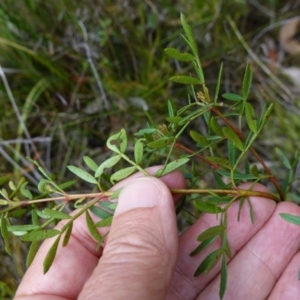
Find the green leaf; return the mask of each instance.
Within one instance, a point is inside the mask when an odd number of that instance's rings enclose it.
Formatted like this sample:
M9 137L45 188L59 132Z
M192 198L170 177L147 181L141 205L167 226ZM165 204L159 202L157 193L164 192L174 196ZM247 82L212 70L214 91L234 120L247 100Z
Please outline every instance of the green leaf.
M133 135L138 136L144 136L146 134L151 134L155 133L157 129L153 128L145 128L138 131L138 132Z
M70 221L68 227L66 231L63 239L62 246L65 247L68 243L70 239L73 227L73 221Z
M230 248L228 242L227 236L227 232L225 230L221 236L222 244L222 248L229 258L233 257L232 256Z
M22 236L21 239L23 241L37 241L50 238L59 234L60 234L60 231L55 229L48 229L44 230L39 230L30 232Z
M250 170L250 173L254 176L258 178L260 175L258 170L257 165L253 165Z
M74 166L70 166L70 165L66 167L69 169L69 170L80 178L87 182L94 184L97 184L97 180L90 174L83 170Z
M222 258L221 268L220 279L220 284L219 295L220 299L223 299L224 297L227 286L227 281L228 275L227 270L226 257L223 253Z
M32 199L32 197L33 197L31 192L27 189L26 188L26 184L27 186L28 182L25 182L21 185L20 190L21 193L25 198Z
M3 175L5 176L1 176L0 179L0 186L4 184L5 183L10 180L11 176L12 175Z
M4 216L4 214L2 214L1 217L1 234L3 238L5 247L5 251L10 255L12 254L9 241L9 233L7 229L7 221Z
M210 156L207 156L206 159L218 165L228 169L232 169L231 168L230 162L226 159L221 157Z
M181 14L180 19L181 17L181 23L188 41L192 51L195 56L198 57L198 51L196 42L190 26L188 24L184 15L185 14Z
M182 53L178 50L174 48L168 48L164 49L164 51L167 55L179 61L186 61L186 62L195 60L196 59L192 54L186 53Z
M172 103L169 99L167 103L168 111L168 115L169 117L173 117L174 115L174 111L172 105Z
M181 116L173 116L171 117L167 117L166 119L168 122L177 124L178 123L183 119Z
M43 265L43 270L44 274L46 274L50 268L53 262L56 255L56 254L60 239L60 236L58 236L53 244L50 248L44 260Z
M231 167L232 165L233 167L236 161L236 156L237 150L232 141L228 139L228 156Z
M191 130L190 133L190 135L194 141L198 143L203 146L206 146L210 144L210 142L203 136L199 133L194 130Z
M218 79L216 85L215 95L214 99L214 103L217 103L218 98L219 94L220 87L221 83L221 79L223 70L223 63L221 63L220 70L219 69Z
M285 220L293 224L300 226L300 216L292 215L284 213L280 213L280 216Z
M113 216L110 216L96 223L95 224L96 227L106 227L111 225L113 218Z
M8 205L8 200L0 199L0 205Z
M20 231L25 231L25 232L37 229L41 226L37 225L29 224L27 225L9 225L8 224L7 229L9 232Z
M95 224L91 218L89 213L88 212L87 210L85 214L86 216L86 222L90 233L93 238L98 242L102 241L103 239L99 232L98 231L95 225Z
M143 156L144 146L141 140L139 139L135 142L134 151L134 156L136 164L140 165L142 162Z
M233 178L235 179L248 180L257 179L257 177L252 175L253 174L246 174L240 173L240 172L236 170L234 173ZM217 172L223 176L228 177L230 178L231 176L231 172L223 170L217 170Z
M177 83L186 84L194 85L203 83L199 80L200 79L194 77L183 75L178 75L170 78L170 81Z
M49 217L62 220L63 219L71 219L71 216L69 214L59 211L52 210L48 208L44 208L46 209L42 210L42 214L48 217Z
M203 232L197 237L197 241L201 242L208 239L221 235L226 229L227 228L221 225L217 225L209 228Z
M97 206L93 206L88 209L95 215L101 219L106 219L108 217L112 215L108 212Z
M69 187L73 185L78 181L76 180L73 180L66 182L59 185L57 186L62 190L64 190Z
M276 153L282 158L282 163L283 161L284 166L290 170L292 169L292 167L289 161L289 160L282 150L279 148L275 148Z
M245 197L241 197L239 201L238 213L237 217L238 223L240 220L241 210L243 206L245 201Z
M202 274L203 273L207 274L217 263L223 254L224 252L225 251L221 248L212 252L204 259L195 272L194 275L196 277Z
M246 200L249 206L250 214L251 223L254 224L255 220L254 222L254 213L251 201L250 200L248 196L246 199Z
M26 260L26 264L27 268L30 266L38 250L40 245L39 241L33 241L30 246L27 256Z
M118 170L118 171L111 175L110 180L113 184L117 181L120 181L126 178L132 174L137 170L136 167L137 166L132 166L122 169Z
M42 193L44 193L55 192L55 188L53 186L52 181L51 181L47 179L42 178L42 180L41 178L38 184L38 190Z
M233 143L239 150L244 151L244 147L242 142L235 132L230 128L228 127L224 127L223 129L223 133L225 137L233 142Z
M189 158L181 158L179 159L178 159L169 163L163 168L157 171L154 176L160 177L165 175L177 169L181 166L185 164L189 161Z
M84 156L83 159L86 165L94 172L96 172L96 171L98 167L97 163L94 160L87 156Z
M252 105L250 103L246 102L245 105L245 114L247 123L250 130L255 133L258 133L257 122L254 115L254 109Z
M202 242L200 242L202 243L190 253L190 256L194 256L201 252L202 250L206 248L213 243L216 239L216 237L215 237L208 239Z
M106 144L109 149L115 152L120 153L120 152L123 153L126 151L127 145L127 138L126 131L123 129L122 128L119 132L113 135L108 139ZM116 146L119 145L119 148Z
M95 175L96 178L100 177L103 173L105 169L110 168L117 164L121 159L121 157L122 156L118 155L109 158L99 165L98 169L96 170Z
M222 128L217 121L218 120L214 117L212 117L210 123L210 125L212 129L215 134L221 137L223 136L223 133Z
M227 186L224 182L221 176L215 171L212 172L212 173L217 184L217 188L226 189L227 187Z
M226 93L222 94L222 96L223 98L231 101L238 102L243 100L243 97L237 94L231 93Z
M26 212L27 214L27 209L15 209L14 211L10 211L9 213L9 217L18 217L24 215Z
M116 199L118 198L120 193L122 189L122 187L120 188L113 192L113 193L110 197L111 200Z
M252 72L249 62L246 67L243 80L242 91L242 97L246 100L249 94L252 81Z
M172 143L175 139L176 138L170 137L162 137L158 139L153 141L153 142L148 143L147 146L150 148L156 149L163 148Z
M196 200L194 201L193 201L195 208L200 211L205 213L209 213L216 214L222 212L223 210L215 204L213 203L205 202L201 200Z

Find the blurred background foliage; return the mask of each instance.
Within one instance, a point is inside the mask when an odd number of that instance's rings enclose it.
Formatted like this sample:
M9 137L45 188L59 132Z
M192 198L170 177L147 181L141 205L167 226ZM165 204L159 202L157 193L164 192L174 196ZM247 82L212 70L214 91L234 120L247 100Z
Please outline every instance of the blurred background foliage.
M109 0L47 0L1 0L0 13L0 176L11 176L14 182L25 176L34 187L41 176L25 158L30 157L37 160L55 176L57 183L73 177L65 167L70 164L83 168L82 157L87 154L99 163L110 154L104 145L108 135L124 127L131 135L147 124L146 111L159 123L164 123L167 112L167 99L171 100L176 109L187 102L188 88L170 82L169 78L176 73L190 72L186 65L167 59L163 49L170 46L185 51L185 46L181 38L180 12L185 14L196 36L208 86L213 93L220 64L224 63L221 92L240 92L242 77L246 65L249 61L255 74L251 94L251 101L259 112L266 101L276 104L273 115L261 139L257 142L256 147L274 172L283 180L285 175L279 168L279 159L273 148L280 147L288 157L292 157L299 144L298 138L300 127L299 108L300 76L299 53L288 49L288 43L293 42L297 46L299 34L297 24L292 32L283 27L292 20L297 22L300 10L300 1L260 0L189 0L147 0L143 1ZM26 247L15 238L12 242L13 252L11 257L4 254L3 246L0 240L0 299L11 298L24 272ZM75 188L82 191L89 189L82 183L78 183ZM199 131L203 124L199 121Z

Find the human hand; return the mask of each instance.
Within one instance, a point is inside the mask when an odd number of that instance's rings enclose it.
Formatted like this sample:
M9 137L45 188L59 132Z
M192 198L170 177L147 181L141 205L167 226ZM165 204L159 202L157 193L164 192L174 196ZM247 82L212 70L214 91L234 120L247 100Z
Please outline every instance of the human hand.
M184 178L178 170L159 179L136 174L118 185L125 185L120 195L118 207L104 249L95 250L96 243L90 236L83 217L74 222L73 231L69 244L65 247L59 247L53 265L44 276L42 272L42 263L53 240L49 239L43 243L35 259L22 280L14 300L37 299L41 300L84 299L200 299L218 299L219 278L220 266L218 265L207 275L193 276L196 269L205 256L219 246L215 243L196 256L190 257L189 253L199 245L195 238L207 228L219 224L215 216L207 214L202 217L178 238L174 205L179 200L177 196L172 197L168 188L185 188ZM256 197L251 197L255 218L255 225L251 224L248 208L245 204L241 212L241 221L237 222L238 202L232 205L228 213L228 240L232 253L232 258L228 265L228 284L224 299L299 299L300 291L300 284L297 279L297 274L300 263L300 228L283 220L278 214L282 212L300 215L300 208L292 203L285 202L277 205L272 200ZM266 191L265 187L256 184L255 189ZM154 174L158 167L149 168L149 173ZM101 234L105 234L107 230L101 228Z

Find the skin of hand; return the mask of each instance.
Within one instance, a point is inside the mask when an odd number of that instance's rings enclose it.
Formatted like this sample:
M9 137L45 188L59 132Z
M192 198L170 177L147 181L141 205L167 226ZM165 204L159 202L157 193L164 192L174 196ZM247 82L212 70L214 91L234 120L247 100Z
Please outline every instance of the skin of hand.
M196 238L201 232L219 223L215 215L207 214L202 217L178 237L174 205L179 199L178 195L173 197L168 188L185 188L185 181L180 171L175 171L159 179L150 176L146 177L138 173L118 184L115 188L124 187L119 197L119 201L111 227L98 229L102 235L110 231L103 248L96 251L96 243L89 234L84 217L81 217L74 222L72 235L66 248L59 246L54 262L47 274L43 275L42 267L45 256L54 239L48 239L43 243L32 264L27 271L16 293L15 300L21 300L106 299L157 299L185 299L218 299L220 264L216 265L208 275L192 276L200 262L212 251L220 246L220 241L215 242L196 256L188 256L198 245ZM297 273L300 266L300 227L286 222L278 214L282 212L300 216L300 207L290 202L283 202L278 204L268 199L257 197L250 197L255 217L255 224L250 223L249 207L246 203L242 206L240 221L237 221L238 203L234 203L230 208L228 214L228 241L233 255L228 264L228 280L226 293L224 299L299 299L300 291L300 283L297 278ZM267 191L263 185L255 185L254 190ZM159 167L148 168L149 174L154 174ZM61 229L63 221L56 226ZM245 184L240 188L246 188L250 186Z

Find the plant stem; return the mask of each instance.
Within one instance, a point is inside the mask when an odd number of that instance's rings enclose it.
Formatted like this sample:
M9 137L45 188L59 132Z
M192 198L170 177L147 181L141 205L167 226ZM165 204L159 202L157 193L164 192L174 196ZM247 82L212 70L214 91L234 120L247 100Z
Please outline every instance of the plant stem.
M250 190L236 189L185 189L170 189L170 191L174 194L210 194L210 193L231 195L235 195L239 197L248 197L252 196L268 198L277 202L281 202L280 201L277 197L270 193L263 192Z
M280 186L279 185L277 180L270 170L266 165L262 159L253 147L251 146L249 149L256 158L260 163L264 169L267 174L270 175L270 181L272 182L276 189L279 195L280 199L280 201L284 201L284 195ZM211 109L214 113L218 115L226 124L228 126L237 134L242 141L246 140L245 139L241 131L234 126L218 109L217 107L213 106Z

